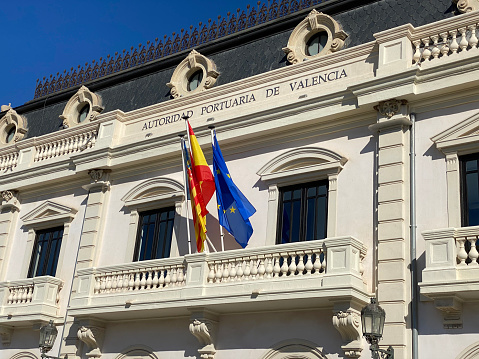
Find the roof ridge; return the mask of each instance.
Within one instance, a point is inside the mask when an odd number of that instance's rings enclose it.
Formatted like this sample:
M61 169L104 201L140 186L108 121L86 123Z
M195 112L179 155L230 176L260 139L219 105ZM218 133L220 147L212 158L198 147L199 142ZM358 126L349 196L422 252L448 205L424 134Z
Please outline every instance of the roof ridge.
M137 48L132 46L129 51L115 52L115 56L100 57L99 61L94 60L90 63L86 62L84 66L78 65L77 69L72 68L67 73L65 69L62 75L58 71L55 77L51 74L49 78L43 77L43 81L38 78L33 99L35 99L119 72L133 68L163 58L172 54L196 47L229 35L234 34L288 15L331 0L275 0L271 2L268 0L267 3L258 1L256 7L248 4L246 10L236 9L236 15L228 12L226 17L218 16L216 22L209 18L207 23L200 22L197 27L190 26L188 31L182 28L180 33L173 32L171 36L164 35L163 40L156 38L154 42L147 41L146 47L140 43Z

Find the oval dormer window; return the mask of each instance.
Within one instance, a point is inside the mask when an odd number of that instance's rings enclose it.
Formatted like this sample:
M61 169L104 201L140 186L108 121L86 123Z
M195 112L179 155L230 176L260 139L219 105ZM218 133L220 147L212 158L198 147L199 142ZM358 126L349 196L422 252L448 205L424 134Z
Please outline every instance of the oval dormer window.
M202 81L203 77L203 70L198 70L193 73L188 80L188 89L189 91L193 91L199 87Z
M86 120L87 117L89 112L90 112L90 106L88 103L84 105L79 112L78 118L78 122L81 123Z
M306 51L307 55L312 56L314 56L318 54L323 50L326 45L328 41L328 35L326 32L322 31L322 32L315 33L307 42L306 47Z
M16 128L15 126L11 126L8 130L7 128L6 139L6 143L11 143L13 140L16 132Z

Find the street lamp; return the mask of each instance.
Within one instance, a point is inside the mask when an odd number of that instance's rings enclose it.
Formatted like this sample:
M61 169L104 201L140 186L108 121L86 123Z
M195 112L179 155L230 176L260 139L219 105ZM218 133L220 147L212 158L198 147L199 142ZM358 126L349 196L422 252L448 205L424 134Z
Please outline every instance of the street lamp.
M385 350L380 349L378 343L382 337L386 313L377 303L376 298L371 298L371 303L364 307L361 312L361 316L363 335L369 344L373 359L394 359L394 349L390 346Z
M39 344L40 350L42 354L42 358L57 358L50 356L46 355L52 348L57 336L58 332L52 320L48 324L41 327L40 330L40 337Z

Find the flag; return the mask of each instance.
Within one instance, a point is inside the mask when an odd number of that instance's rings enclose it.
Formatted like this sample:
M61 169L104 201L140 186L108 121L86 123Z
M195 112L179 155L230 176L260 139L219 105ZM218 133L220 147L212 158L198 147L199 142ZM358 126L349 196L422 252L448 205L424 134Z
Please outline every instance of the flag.
M192 171L195 177L198 182L199 188L198 195L201 196L205 205L209 202L215 191L215 183L213 175L205 159L204 155L193 131L188 121L187 120L190 143L191 159L191 165Z
M216 138L215 133L213 147L213 167L215 175L216 193L218 208L218 214L219 222L235 239L243 248L245 248L253 232L253 229L249 219L256 211L253 206L236 186L231 178Z
M183 148L188 182L189 192L191 203L196 242L197 252L204 252L204 245L206 238L206 215L208 212L202 196L199 195L201 192L200 186L192 169L190 158L184 142L183 143Z

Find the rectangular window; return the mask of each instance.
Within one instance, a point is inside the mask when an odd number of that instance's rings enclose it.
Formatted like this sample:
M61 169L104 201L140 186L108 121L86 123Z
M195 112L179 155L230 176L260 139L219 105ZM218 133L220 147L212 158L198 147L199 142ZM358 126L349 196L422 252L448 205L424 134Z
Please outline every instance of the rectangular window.
M461 188L462 200L462 226L470 226L479 225L479 153L471 155L460 157L461 169L461 180L462 184Z
M63 227L57 227L57 228L42 230L36 232L35 241L30 265L28 275L29 278L39 276L43 276L47 275L51 276L55 276L57 267L58 260L63 234Z
M139 261L163 258L168 258L170 254L171 241L172 237L175 212L175 208L172 207L140 213L139 225L133 261Z
M280 194L277 239L277 244L280 244L321 239L326 238L327 210L328 180L280 188Z

